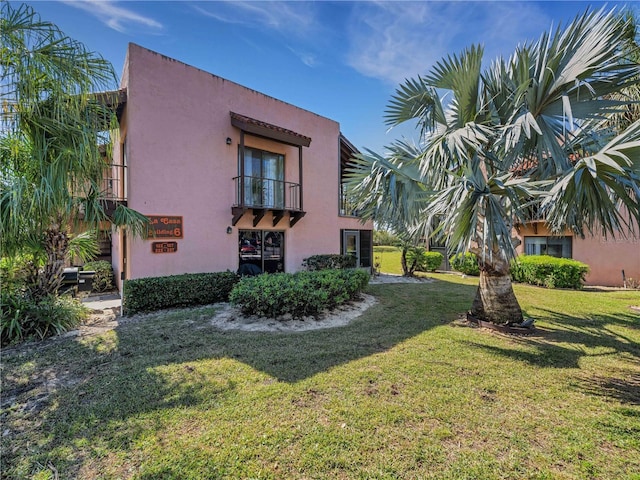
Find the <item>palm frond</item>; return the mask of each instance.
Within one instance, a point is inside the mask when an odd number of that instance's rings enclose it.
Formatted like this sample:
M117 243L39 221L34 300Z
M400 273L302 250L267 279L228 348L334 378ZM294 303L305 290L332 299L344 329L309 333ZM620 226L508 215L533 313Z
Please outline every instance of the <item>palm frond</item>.
M424 77L427 84L436 88L450 90L454 95L451 108L455 113L455 124L459 129L469 122L476 122L478 113L481 109L480 96L481 71L483 52L483 47L474 45L464 50L459 56L455 55L444 58L435 64L429 73Z
M385 123L390 126L395 126L410 120L417 120L422 134L435 128L438 123L445 123L445 118L440 99L436 90L425 83L421 77L414 79L407 79L404 84L400 85L396 91L395 95L390 100L384 115Z
M599 228L604 235L624 235L624 231L634 233L640 224L640 119L624 132L610 141L604 148L592 155L582 158L562 176L550 192L550 196L543 201L542 206L547 216L547 220L552 228L557 231L567 227L580 234L584 234L585 230L593 234Z
M116 227L126 227L128 232L134 237L143 238L147 235L149 220L146 216L136 211L121 204L116 207L113 217L112 222Z
M69 239L69 249L68 254L69 258L77 257L84 263L91 261L100 253L100 251L95 231L86 231L74 236Z

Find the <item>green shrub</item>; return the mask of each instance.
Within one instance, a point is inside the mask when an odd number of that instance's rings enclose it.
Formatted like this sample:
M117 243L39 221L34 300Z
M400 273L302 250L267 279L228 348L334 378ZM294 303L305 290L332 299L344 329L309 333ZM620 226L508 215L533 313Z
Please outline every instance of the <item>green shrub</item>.
M35 272L40 265L33 255L27 254L20 254L10 257L3 257L0 261L0 284L3 290L18 290L25 286L29 276Z
M425 272L434 272L441 264L444 256L438 252L433 252L427 251L422 247L415 247L408 250L406 255L408 264L413 264L413 262L417 260L416 266L414 271Z
M398 236L390 232L383 230L374 230L373 235L373 242L374 246L396 246L400 241Z
M334 270L306 271L290 274L286 273L272 274L265 274L253 277L244 277L233 289L229 297L230 303L239 306L243 314L265 316L275 318L289 313L292 317L312 316L323 310L333 308L340 304L356 297L366 286L369 280L369 274L363 270L350 270L332 269Z
M88 263L83 266L83 270L88 271L95 271L95 276L93 277L92 290L96 292L103 292L113 290L115 287L113 280L113 269L111 264L106 261L96 261Z
M470 252L466 252L464 253L460 253L453 255L450 259L451 267L455 270L467 275L478 276L480 272L479 273L479 268L476 255Z
M160 277L152 277L129 280L124 281L123 294L123 314L128 315L140 312L148 312L168 308L201 305L228 301L229 295L233 287L239 280L239 276L232 272L225 272L188 274Z
M356 268L356 259L353 255L330 254L320 254L309 257L303 260L303 267L310 271L313 271L329 269L335 269Z
M430 251L426 252L425 267L426 267L424 271L429 272L433 272L441 266L444 257L440 252Z
M88 315L88 309L77 300L66 295L56 296L48 296L34 301L27 293L19 291L11 291L3 289L1 293L0 330L0 339L3 346L32 338L42 339L49 336L61 334L79 325Z
M521 255L511 262L511 274L514 281L553 288L565 288L578 289L582 288L586 275L589 271L588 265L572 259L560 258L544 255Z

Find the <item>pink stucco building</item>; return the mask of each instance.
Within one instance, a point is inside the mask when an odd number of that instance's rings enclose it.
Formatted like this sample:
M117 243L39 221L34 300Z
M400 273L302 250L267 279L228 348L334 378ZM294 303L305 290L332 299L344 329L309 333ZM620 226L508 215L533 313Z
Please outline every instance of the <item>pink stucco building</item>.
M587 235L583 238L574 235L568 231L563 235L554 237L542 219L532 221L524 225L518 225L515 234L522 241L517 250L519 254L545 254L559 257L572 258L590 266L590 272L586 278L586 285L615 286L623 286L623 274L628 279L640 280L640 237L629 233L625 236L619 235L614 238L606 237L602 234Z
M356 256L360 267L371 267L373 224L361 222L350 210L342 189L345 166L356 150L341 133L338 122L302 109L136 45L130 43L122 75L119 104L120 132L114 142L111 190L130 207L150 217L156 235L147 239L133 238L125 231L112 232L112 262L118 280L186 273L238 270L243 264L252 264L267 272L300 270L304 258L320 253L348 253Z

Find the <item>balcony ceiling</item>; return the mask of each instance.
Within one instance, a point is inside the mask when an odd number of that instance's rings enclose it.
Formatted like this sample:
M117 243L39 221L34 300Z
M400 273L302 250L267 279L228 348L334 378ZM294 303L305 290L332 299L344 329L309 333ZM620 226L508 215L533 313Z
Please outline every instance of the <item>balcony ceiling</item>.
M289 145L298 146L303 146L308 147L311 142L311 138L281 127L259 120L248 117L234 112L230 112L231 120L231 124L245 132L253 135L278 141Z
M114 110L116 113L118 120L120 120L125 106L127 102L127 91L124 87L123 89L110 91L99 92L94 94L96 101Z

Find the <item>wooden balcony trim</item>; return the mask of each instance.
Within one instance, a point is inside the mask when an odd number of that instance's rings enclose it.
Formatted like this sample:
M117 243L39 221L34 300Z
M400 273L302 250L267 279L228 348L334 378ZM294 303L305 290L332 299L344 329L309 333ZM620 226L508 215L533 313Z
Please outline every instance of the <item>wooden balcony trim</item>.
M262 208L245 206L236 206L231 206L232 218L232 226L236 226L239 221L247 212L251 211L253 217L252 224L254 228L257 227L260 222L268 212L272 212L273 217L272 222L273 227L277 226L280 221L284 218L285 214L289 214L289 227L291 228L301 220L306 214L304 211L295 209Z

